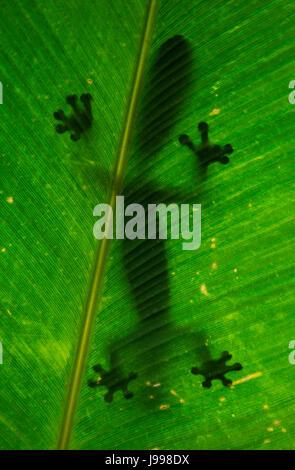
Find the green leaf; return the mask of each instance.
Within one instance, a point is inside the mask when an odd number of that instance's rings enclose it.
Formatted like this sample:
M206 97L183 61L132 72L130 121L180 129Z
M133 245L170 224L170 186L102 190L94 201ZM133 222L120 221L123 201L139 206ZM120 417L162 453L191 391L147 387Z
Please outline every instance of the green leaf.
M288 99L288 84L294 77L294 8L291 2L250 0L238 6L232 1L174 0L165 1L129 0L104 1L76 0L69 3L14 0L1 3L2 21L1 40L3 99L0 122L2 186L1 288L2 292L0 338L3 348L3 362L0 366L0 448L5 449L288 449L294 448L294 367L288 362L290 340L294 340L294 255L293 108ZM182 240L119 240L96 242L93 236L93 207L102 202L114 203L116 194L124 194L127 203L189 202L202 204L202 246L196 251L183 251ZM66 96L88 93L92 96L93 123L75 143L68 132L58 135L53 113L60 109L70 115ZM227 166L216 162L206 166L207 150L195 153L201 137L197 124L208 122L211 145L231 144L234 150ZM203 371L209 378L220 370L216 362L226 350L233 357L227 364L241 363L242 367L225 374L234 384L228 388L215 379L209 389L202 385L206 378L191 372Z

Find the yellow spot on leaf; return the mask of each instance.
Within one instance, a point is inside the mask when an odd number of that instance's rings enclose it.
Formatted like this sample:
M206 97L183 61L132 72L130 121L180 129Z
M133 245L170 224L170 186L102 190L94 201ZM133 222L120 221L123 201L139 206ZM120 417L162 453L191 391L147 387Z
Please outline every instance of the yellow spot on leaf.
M214 108L216 109L213 109L209 115L211 116L216 115L220 113L220 109Z
M161 405L160 408L160 410L164 410L169 408L171 406L169 405Z
M201 287L201 291L204 295L208 296L208 294L207 289L205 284L204 283Z

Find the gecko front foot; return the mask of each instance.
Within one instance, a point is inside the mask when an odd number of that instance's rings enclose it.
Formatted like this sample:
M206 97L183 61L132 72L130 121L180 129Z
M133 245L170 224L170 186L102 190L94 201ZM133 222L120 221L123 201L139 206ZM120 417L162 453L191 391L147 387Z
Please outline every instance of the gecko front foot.
M93 119L91 107L92 96L88 93L81 95L80 100L83 105L84 109L80 109L77 103L77 95L70 95L66 98L66 102L72 107L72 113L70 116L66 116L63 110L59 110L54 113L54 118L63 123L57 125L56 128L57 133L64 133L68 131L72 131L70 138L74 141L79 140L82 133L91 127Z
M210 164L215 162L219 162L223 164L229 164L229 157L226 155L233 153L233 149L230 143L223 146L217 145L211 145L209 139L209 128L208 124L204 122L200 122L198 126L199 131L201 135L201 143L199 146L195 146L191 140L189 136L184 134L179 137L179 141L182 145L186 146L195 153L198 157L202 166L207 166Z

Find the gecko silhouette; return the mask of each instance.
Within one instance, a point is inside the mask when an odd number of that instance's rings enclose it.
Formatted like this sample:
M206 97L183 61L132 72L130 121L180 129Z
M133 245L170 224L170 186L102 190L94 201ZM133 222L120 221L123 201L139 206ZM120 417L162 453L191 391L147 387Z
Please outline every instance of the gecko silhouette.
M162 202L183 202L188 196L172 190L166 190L156 184L145 170L146 164L151 165L166 142L169 134L175 123L186 96L192 80L192 58L191 49L188 41L181 36L175 36L162 44L150 75L150 82L145 95L139 116L139 129L136 141L136 149L133 155L133 175L138 169L141 175L140 186L136 184L137 180L132 176L126 178L126 182L122 192L125 198L125 205L136 203L140 204L146 209L149 203L156 204ZM155 240L149 239L122 240L122 256L126 274L137 311L137 324L131 333L121 335L110 344L110 354L119 354L123 357L136 357L137 367L148 371L156 380L161 376L163 367L167 367L163 358L167 357L169 348L168 344L175 332L170 315L170 292L168 262L166 252L165 241L158 238L158 232ZM213 150L203 133L203 148L196 153L202 166L206 160L206 166L217 161L217 149ZM156 357L158 366L152 365ZM130 370L134 370L134 364L130 363ZM134 353L126 354L131 347Z

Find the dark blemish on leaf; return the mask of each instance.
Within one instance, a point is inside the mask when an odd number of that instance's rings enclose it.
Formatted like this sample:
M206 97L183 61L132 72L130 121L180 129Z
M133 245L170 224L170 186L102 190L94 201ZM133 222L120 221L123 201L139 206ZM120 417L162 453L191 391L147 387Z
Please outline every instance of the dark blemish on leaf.
M70 137L74 141L80 140L80 135L86 130L90 128L93 120L92 112L91 107L92 96L88 93L81 95L80 100L83 105L84 105L84 109L80 109L77 104L77 95L71 95L66 98L66 102L72 107L73 113L68 117L66 116L63 110L59 110L54 113L54 117L55 119L63 122L63 124L57 124L56 129L57 133L64 133L68 131L73 131Z
M104 400L110 404L113 400L113 396L116 391L122 390L124 397L128 399L133 397L133 393L128 390L128 385L130 381L137 378L137 373L130 373L128 377L122 377L121 369L117 366L112 368L108 371L104 370L102 366L99 364L93 367L94 371L100 374L100 377L98 381L88 380L88 386L93 388L99 386L103 386L108 388L108 392L104 396Z
M209 139L208 135L209 131L209 127L207 123L202 122L198 124L198 128L201 134L201 143L199 146L195 146L193 142L191 141L189 136L185 135L181 135L179 138L179 142L183 145L188 147L193 152L198 156L199 160L201 166L206 167L210 164L215 162L219 162L223 164L229 164L229 158L225 155L233 153L233 149L231 145L227 144L222 147L219 145L211 145Z
M203 363L202 368L193 367L191 370L192 373L196 375L203 375L206 380L202 384L204 388L210 388L212 384L212 380L220 380L224 386L229 386L233 383L231 380L226 378L225 375L227 372L234 371L242 370L242 366L239 362L227 367L226 362L229 361L233 356L226 351L225 350L222 354L220 359L215 360L211 359Z

